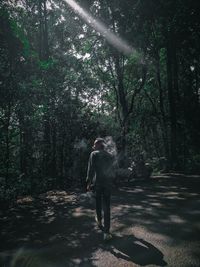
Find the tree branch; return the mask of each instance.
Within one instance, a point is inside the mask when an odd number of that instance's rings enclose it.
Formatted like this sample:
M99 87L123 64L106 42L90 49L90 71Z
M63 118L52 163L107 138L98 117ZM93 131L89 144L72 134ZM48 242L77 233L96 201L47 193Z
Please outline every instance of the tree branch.
M143 65L142 70L142 75L143 75L141 84L140 85L133 93L132 95L131 102L128 112L127 117L132 113L133 109L134 101L135 97L141 90L144 86L146 81L147 68L146 65Z

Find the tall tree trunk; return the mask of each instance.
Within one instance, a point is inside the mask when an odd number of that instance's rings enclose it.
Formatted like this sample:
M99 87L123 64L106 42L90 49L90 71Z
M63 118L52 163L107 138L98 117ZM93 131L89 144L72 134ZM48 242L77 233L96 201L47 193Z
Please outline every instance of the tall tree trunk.
M117 91L119 104L121 111L121 149L122 157L124 157L126 153L126 137L128 130L128 106L125 91L123 77L123 73L120 62L120 56L117 52L115 55L115 66L117 77L118 82L117 87Z
M44 25L43 29L44 29L43 35L44 39L44 58L46 61L49 57L49 52L48 37L48 32L47 17L47 11L46 4L46 0L43 0L44 12Z
M52 170L51 172L54 177L56 177L57 173L57 162L56 151L57 139L57 135L55 121L52 126L51 133L52 131L52 144L51 159L51 170Z
M171 28L168 32L167 41L167 72L168 92L169 105L170 119L171 135L170 146L171 150L170 161L170 165L171 169L175 169L177 162L177 125L176 108L176 104L174 82L173 75L173 48L174 50L173 37L172 31Z
M169 154L168 137L168 133L166 117L164 106L164 102L163 91L161 80L160 67L160 59L159 54L157 54L156 59L156 73L158 85L159 93L159 103L161 115L161 128L163 143L164 144L165 156L167 160L167 163L169 160Z
M38 4L39 22L39 56L40 60L47 60L49 57L49 53L48 36L48 32L47 15L46 0L38 0Z
M50 166L51 162L50 154L51 150L51 146L50 129L50 125L49 116L48 111L44 118L44 144L43 155L44 175L46 176L50 176L51 174L51 170Z
M5 177L6 175L6 186L8 186L9 178L10 159L10 133L9 128L10 124L11 112L11 106L9 102L8 105L8 106L6 114L6 125L5 123L6 131L6 144L5 159L6 173Z
M27 170L26 152L26 142L25 138L26 139L25 135L26 135L25 131L24 122L24 114L21 113L24 111L20 111L19 118L20 135L20 172L26 174Z
M43 49L44 51L43 46L43 22L42 7L42 0L38 0L38 9L39 13L38 11L39 15L39 57L41 61L43 58Z

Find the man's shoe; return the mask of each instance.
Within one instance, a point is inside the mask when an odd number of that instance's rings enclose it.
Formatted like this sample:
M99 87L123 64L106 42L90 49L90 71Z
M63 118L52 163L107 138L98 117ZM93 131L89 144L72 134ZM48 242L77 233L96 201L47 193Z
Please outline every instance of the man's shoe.
M112 235L109 233L104 233L104 241L108 241L112 239Z
M102 230L103 230L103 226L101 222L101 221L98 220L97 216L95 216L95 220L99 229Z

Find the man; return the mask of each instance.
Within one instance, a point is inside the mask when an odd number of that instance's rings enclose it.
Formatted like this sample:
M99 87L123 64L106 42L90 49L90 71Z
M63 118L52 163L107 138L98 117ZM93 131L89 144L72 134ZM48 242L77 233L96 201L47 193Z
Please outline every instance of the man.
M94 151L90 155L88 166L87 176L86 180L87 184L87 190L90 190L93 183L96 193L96 215L95 217L97 224L101 230L104 230L104 240L107 241L113 237L110 233L110 197L111 193L112 173L112 164L113 160L112 155L104 150L105 146L104 138L97 138L94 143L93 147ZM104 228L102 225L102 205L103 203L104 221Z

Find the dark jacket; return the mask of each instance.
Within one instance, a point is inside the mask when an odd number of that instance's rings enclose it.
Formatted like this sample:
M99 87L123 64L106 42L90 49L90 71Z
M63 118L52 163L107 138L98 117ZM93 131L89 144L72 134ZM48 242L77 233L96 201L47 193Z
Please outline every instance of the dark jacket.
M95 184L95 186L103 186L107 187L111 186L113 173L113 158L111 154L103 150L94 150L90 155L88 166L87 176L86 180L87 184L92 185L90 184Z

